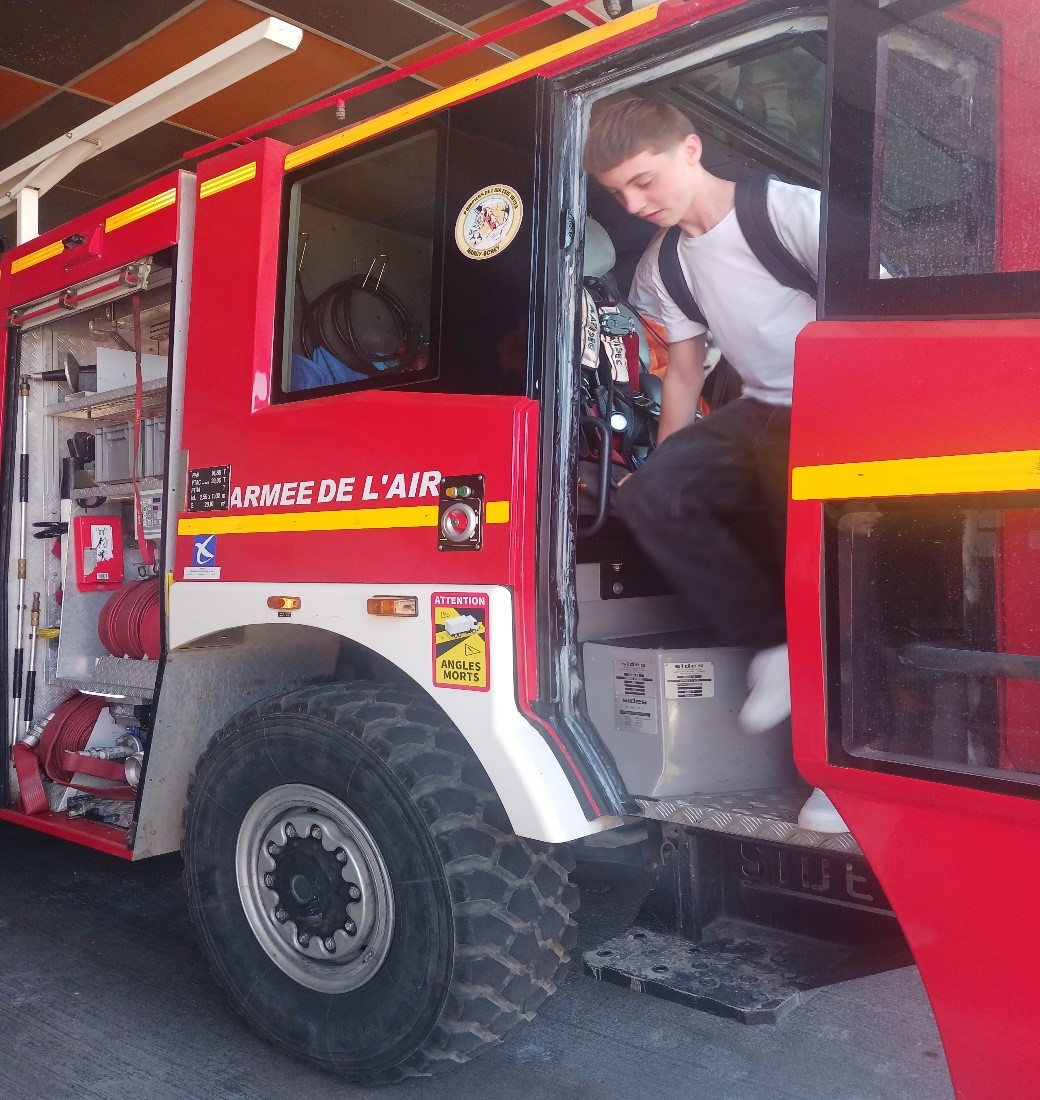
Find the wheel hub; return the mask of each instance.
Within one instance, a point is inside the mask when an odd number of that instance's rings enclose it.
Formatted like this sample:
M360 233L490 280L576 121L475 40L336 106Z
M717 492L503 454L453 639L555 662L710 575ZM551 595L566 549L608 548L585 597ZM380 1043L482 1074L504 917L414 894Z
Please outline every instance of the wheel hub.
M359 817L337 797L311 786L293 784L273 789L260 797L246 814L239 834L236 857L239 892L249 926L268 955L288 975L308 987L327 992L341 992L356 988L371 978L386 957L392 936L394 905L389 876L376 843Z
M363 900L355 882L348 880L348 861L339 862L335 854L323 846L321 829L314 835L288 837L284 845L271 844L269 853L275 865L271 889L275 896L277 906L283 909L287 920L295 924L298 930L324 939L341 930L352 936L356 935L356 922L350 919L348 911L351 906L360 906Z

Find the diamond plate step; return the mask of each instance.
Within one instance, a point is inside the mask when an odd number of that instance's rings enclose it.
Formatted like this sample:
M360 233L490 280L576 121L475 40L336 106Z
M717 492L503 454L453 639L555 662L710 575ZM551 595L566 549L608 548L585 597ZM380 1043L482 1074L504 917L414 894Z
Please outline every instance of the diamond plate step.
M862 855L861 850L850 833L832 834L803 829L797 823L798 812L811 791L809 787L800 785L766 790L701 794L663 800L636 798L643 817L737 837L805 847L851 855Z
M746 1024L775 1024L819 989L829 985L911 964L912 960L904 943L897 939L858 945L830 943L724 917L710 926L699 943L648 930L633 929L583 953L584 970L594 978Z

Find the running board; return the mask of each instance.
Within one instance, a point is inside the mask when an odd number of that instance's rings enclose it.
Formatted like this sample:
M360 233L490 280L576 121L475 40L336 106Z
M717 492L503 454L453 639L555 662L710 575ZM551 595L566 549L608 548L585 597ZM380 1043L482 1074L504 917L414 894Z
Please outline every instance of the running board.
M815 992L830 985L909 965L913 962L905 942L896 934L888 940L846 944L817 940L742 921L722 918L706 929L700 942L692 943L677 936L638 927L583 953L584 971L593 978L745 1024L776 1024Z
M832 834L803 829L797 823L798 813L812 789L804 785L763 790L702 794L660 800L636 798L642 817L704 831L725 834L734 837L858 856L863 854L850 833Z
M910 964L911 955L882 889L851 834L828 834L799 828L796 817L811 789L805 786L638 801L644 819L663 823L664 859L631 929L583 954L584 969L595 978L748 1024L776 1023L820 987Z

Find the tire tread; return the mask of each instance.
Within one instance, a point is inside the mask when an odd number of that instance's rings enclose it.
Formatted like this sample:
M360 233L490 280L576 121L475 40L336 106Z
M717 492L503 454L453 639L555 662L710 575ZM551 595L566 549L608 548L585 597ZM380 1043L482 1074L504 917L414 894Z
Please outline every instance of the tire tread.
M199 782L219 769L222 757L236 751L235 736L258 719L304 714L326 721L359 740L393 772L423 816L439 854L453 902L455 953L441 1016L427 1038L410 1056L383 1072L345 1075L364 1084L384 1084L415 1076L429 1076L470 1058L497 1043L518 1024L531 1019L544 1000L554 992L576 934L577 891L567 880L574 863L569 850L515 836L491 783L461 733L426 695L397 685L332 683L300 689L262 701L231 720L216 734L200 758L190 783L185 814L185 862L190 860L190 818ZM210 966L220 985L226 984L211 956ZM189 901L194 892L186 869Z

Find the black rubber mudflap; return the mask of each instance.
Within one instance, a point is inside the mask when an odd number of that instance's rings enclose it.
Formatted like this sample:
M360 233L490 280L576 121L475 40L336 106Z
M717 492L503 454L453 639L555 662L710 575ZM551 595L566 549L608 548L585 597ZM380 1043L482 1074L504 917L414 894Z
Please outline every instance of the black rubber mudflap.
M776 1023L821 987L910 964L912 960L901 938L853 946L809 938L738 920L721 917L704 930L703 939L697 944L673 935L635 928L583 954L584 969L593 977L747 1024Z

